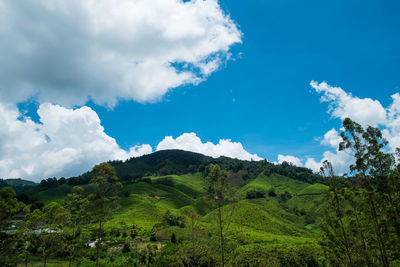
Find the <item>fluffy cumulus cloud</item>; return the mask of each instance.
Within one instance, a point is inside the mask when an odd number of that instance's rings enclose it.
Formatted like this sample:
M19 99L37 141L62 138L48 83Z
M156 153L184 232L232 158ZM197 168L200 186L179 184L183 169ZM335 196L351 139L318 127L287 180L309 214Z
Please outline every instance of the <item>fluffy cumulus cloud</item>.
M120 148L115 139L106 134L97 113L90 108L85 106L80 108L72 109L47 103L41 104L37 110L40 120L39 124L21 114L15 105L0 103L0 117L3 127L0 127L0 177L7 178L18 177L38 181L48 177L75 176L91 169L95 164L110 160L120 160L152 153L153 149L149 144L138 145L126 150ZM203 143L195 133L185 133L175 139L169 136L165 137L158 145L156 150L179 149L196 152L215 157L224 156L246 160L262 160L255 154L251 154L244 149L241 143L228 140L220 140L218 144L207 142Z
M321 144L329 146L335 148L337 148L342 140L342 139L337 130L333 128L326 133L325 133L321 142Z
M94 111L88 107L84 107L76 109L69 109L56 105L45 103L40 105L38 112L40 123L33 122L30 118L22 116L14 105L8 104L0 104L0 120L3 124L0 128L0 177L20 177L38 181L44 178L55 176L69 176L78 175L90 169L97 163L114 159L123 159L153 152L151 146L147 145L135 146L126 151L120 148L114 139L107 135L100 123L100 119Z
M156 150L178 149L200 153L206 155L213 157L225 156L245 160L263 160L255 154L251 154L245 150L240 142L233 142L228 139L221 139L218 144L214 144L210 142L203 143L199 137L194 133L185 133L175 139L171 136L165 137L157 146Z
M112 108L121 99L143 102L153 102L159 100L171 89L187 84L197 84L205 79L229 59L231 46L241 42L242 34L234 22L220 7L217 0L151 0L100 0L0 0L0 122L0 177L16 177L39 179L51 176L67 176L76 175L88 170L95 164L106 160L123 159L153 152L150 145L134 146L127 151L120 148L115 139L105 134L98 115L91 109L83 105L89 100ZM16 104L32 98L41 104L37 112L40 119L39 124L20 113ZM245 151L240 144L222 140L213 151L227 155L243 157Z
M325 82L320 83L312 81L310 85L317 92L321 94L321 102L329 102L329 107L328 112L335 118L343 119L349 117L353 120L359 123L364 127L369 126L379 127L389 143L388 150L393 152L396 147L400 147L400 93L392 94L392 103L389 107L384 108L379 101L368 98L359 98L349 93L345 92L342 88L331 86ZM312 158L306 160L305 166L314 170L318 171L323 161L328 160L332 163L336 172L340 174L347 172L349 164L354 160L350 154L344 151L338 151L338 146L341 140L337 129L331 129L323 137L321 144L329 147L333 150L325 151L321 161L317 161Z
M217 0L152 0L150 5L148 0L0 0L0 98L12 102L21 102L32 96L38 98L41 103L48 102L60 104L65 106L82 105L90 98L97 103L112 106L120 99L131 99L141 102L150 102L158 100L171 89L186 84L197 84L219 68L230 56L229 49L233 44L241 42L241 33L229 16L222 11Z
M400 93L395 93L397 94L392 95L392 103L387 110L387 118L383 132L384 136L389 140L389 144L393 150L394 149L400 146Z
M332 163L332 165L336 174L343 174L349 171L348 169L349 163L350 165L353 161L353 160L352 156L348 153L341 151L325 151L323 154L322 159L321 161L317 161L313 158L307 158L305 165L305 167L309 168L315 172L319 172L323 161L327 160Z
M386 119L386 111L379 101L366 98L361 99L352 95L351 93L346 93L342 88L330 86L325 82L319 83L313 80L310 84L312 88L314 88L316 92L322 94L321 99L322 102L327 102L330 104L329 111L333 117L339 118L343 120L347 117L351 118L362 125L371 125L376 127L379 124L384 124Z
M294 165L298 166L302 166L302 163L300 158L290 155L283 155L279 154L278 157L278 162L279 164L285 162L292 163Z

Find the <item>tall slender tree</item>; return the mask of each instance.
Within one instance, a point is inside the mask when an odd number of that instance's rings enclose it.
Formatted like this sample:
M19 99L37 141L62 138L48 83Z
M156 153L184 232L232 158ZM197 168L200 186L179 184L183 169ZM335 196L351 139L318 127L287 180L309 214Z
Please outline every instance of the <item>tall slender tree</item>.
M219 165L214 164L209 167L209 174L207 178L208 189L209 197L213 204L216 209L217 215L217 224L220 247L221 263L222 266L225 266L226 262L225 256L226 242L226 236L229 229L230 224L234 208L232 208L228 211L224 211L223 208L224 205L232 203L235 201L235 189L231 185L228 180L228 175L227 171L221 169Z
M329 247L335 252L335 256L340 259L343 251L346 256L347 260L343 262L349 266L354 266L351 237L346 226L346 203L343 194L344 192L345 182L334 174L332 164L328 161L324 161L321 169L321 173L325 178L329 186L329 189L326 193L326 199L325 220L321 226L327 236L336 237L331 239L333 246Z
M87 221L87 215L86 217L88 203L88 199L83 196L83 188L76 185L73 189L73 193L67 195L67 200L63 203L65 208L68 213L69 217L66 225L67 227L64 232L68 241L67 249L69 254L69 262L68 266L71 266L78 248L83 245L83 241L81 237L82 228Z
M331 202L340 232L331 232L327 239L331 241L343 241L337 243L343 245L348 256L348 265L383 266L390 266L392 261L400 259L400 220L399 216L400 206L399 196L400 186L400 166L396 163L394 156L387 147L387 142L378 128L369 126L365 128L347 117L343 122L344 131L340 134L343 140L339 145L339 150L350 152L354 157L354 163L349 166L350 172L347 177L328 179L331 196ZM325 226L329 225L329 216L324 216ZM329 164L325 164L325 169L332 169Z
M94 176L91 180L91 183L97 185L97 191L88 198L91 200L92 206L92 215L95 222L98 223L98 228L96 232L96 266L99 267L99 260L101 247L104 245L103 239L105 236L104 228L104 224L110 216L113 209L117 206L119 198L118 195L119 192L122 188L122 184L120 183L115 171L114 167L107 163L103 163L96 165L93 169Z

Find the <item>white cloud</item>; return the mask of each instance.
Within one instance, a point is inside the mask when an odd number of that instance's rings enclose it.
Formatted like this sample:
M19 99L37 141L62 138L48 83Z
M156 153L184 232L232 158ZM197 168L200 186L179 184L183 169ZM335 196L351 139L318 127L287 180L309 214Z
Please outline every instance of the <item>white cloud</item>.
M313 158L307 158L305 165L305 167L309 168L315 172L319 172L323 162L327 160L332 163L332 166L335 172L335 174L343 174L347 172L348 172L348 167L352 162L352 156L349 154L343 151L338 151L334 152L330 151L325 151L323 154L322 160L318 162Z
M242 34L229 15L223 12L217 0L64 0L0 0L0 120L2 124L0 131L0 177L16 177L40 179L52 176L68 176L80 174L99 162L115 159L123 159L153 152L150 145L135 146L126 151L120 148L116 141L105 133L98 116L93 110L85 106L75 109L65 107L82 106L90 99L100 104L112 107L121 99L134 100L140 102L153 102L159 100L171 89L187 84L197 84L219 69L230 57L230 46L241 42ZM237 157L259 159L245 151L240 143L222 140L215 147L209 146L213 153ZM32 97L41 104L37 112L41 123L36 123L19 112L15 104L25 101Z
M329 112L333 117L343 119L348 117L360 124L364 127L369 126L379 127L382 131L383 135L389 142L389 151L393 152L396 147L400 147L400 93L392 94L392 103L388 108L384 108L378 100L374 100L370 98L359 98L354 96L350 93L345 92L342 88L331 86L324 82L320 83L313 81L310 84L317 92L322 94L321 101L329 103ZM318 162L312 158L306 160L305 166L318 172L323 161L327 160L331 162L337 174L342 174L348 171L348 167L354 159L347 151L338 151L338 146L341 139L336 129L332 129L324 135L321 144L335 148L335 151L327 151L323 153L322 161Z
M197 84L219 68L230 56L229 49L233 44L241 42L241 33L229 16L222 11L217 0L194 0L186 2L179 0L61 0L0 0L0 97L3 101L20 102L33 96L38 98L39 102L50 102L68 106L75 105L83 105L89 98L100 104L112 106L120 99L131 99L141 102L151 102L159 99L173 88L186 84Z
M210 142L203 143L199 137L194 133L185 133L175 139L171 136L166 136L157 146L156 150L178 149L200 153L206 155L213 157L225 156L245 160L263 160L255 154L251 154L245 150L240 142L233 142L228 139L221 139L218 144L214 144Z
M44 178L55 176L70 176L79 175L90 169L99 162L116 159L124 159L145 154L152 153L152 148L148 145L134 146L128 152L120 148L114 139L106 134L95 111L85 106L78 109L69 109L56 105L45 103L40 105L38 112L41 123L36 123L26 116L22 118L16 107L10 104L0 104L0 120L3 124L0 128L0 176L5 178L18 177L26 178L38 181Z
M387 110L387 118L386 129L383 129L383 134L385 138L389 141L389 144L393 151L396 147L400 147L400 93L395 93L397 94L392 95L392 103Z
M342 120L348 117L364 126L370 125L375 127L379 124L385 124L386 120L386 112L385 110L379 101L366 98L361 99L357 97L353 97L351 93L349 94L339 87L333 87L324 82L319 83L313 80L310 84L317 92L322 94L321 102L330 102L329 111L333 117L342 119Z
M278 157L278 163L283 163L285 161L289 163L291 163L295 165L300 167L303 166L301 160L301 159L291 155L283 155L279 154Z
M47 103L42 103L37 111L41 123L36 123L28 117L24 117L13 104L0 104L0 120L4 126L0 128L0 177L7 178L18 177L38 181L44 178L53 177L67 177L79 175L91 169L95 164L110 160L120 160L152 153L153 149L150 145L145 144L132 147L127 151L120 148L115 139L106 134L97 113L87 106L75 109L71 109ZM217 145L210 142L202 143L195 133L185 133L175 139L169 136L165 137L157 146L157 150L170 149L179 149L196 152L215 157L224 156L246 160L262 160L255 154L251 154L244 149L241 143L221 139Z
M338 148L339 144L342 140L342 139L337 130L333 128L327 132L323 137L321 144L327 145L333 148Z

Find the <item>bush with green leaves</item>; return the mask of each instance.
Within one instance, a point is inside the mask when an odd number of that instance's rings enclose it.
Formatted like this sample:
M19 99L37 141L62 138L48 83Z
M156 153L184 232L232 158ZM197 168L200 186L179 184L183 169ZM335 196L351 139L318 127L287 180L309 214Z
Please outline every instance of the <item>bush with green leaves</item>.
M163 215L163 221L167 223L170 226L178 226L182 228L186 227L185 226L185 218L184 216L176 215L172 214L169 210Z
M246 192L246 198L249 199L264 198L265 196L265 191L261 190L251 190Z

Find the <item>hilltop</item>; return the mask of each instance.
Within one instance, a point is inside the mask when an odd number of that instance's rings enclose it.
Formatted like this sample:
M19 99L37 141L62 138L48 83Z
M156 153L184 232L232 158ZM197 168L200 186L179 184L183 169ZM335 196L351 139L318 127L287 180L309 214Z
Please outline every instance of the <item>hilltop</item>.
M14 191L19 192L26 190L30 188L35 187L39 184L37 183L19 178L9 178L7 179L0 179L0 189L6 187L11 187Z
M291 178L297 180L304 181L310 183L322 182L324 180L318 175L313 173L310 169L302 167L295 166L286 162L279 164L270 163L266 160L258 161L247 161L225 157L214 158L197 153L180 150L162 150L144 156L128 159L124 161L110 161L109 163L115 167L118 176L121 181L133 181L139 179L144 176L156 175L183 174L201 172L205 172L207 168L210 164L218 164L223 169L239 174L241 180L245 181L253 179L262 172L265 174L277 173ZM80 176L69 178L69 184L83 185L88 183L92 175L91 171Z

